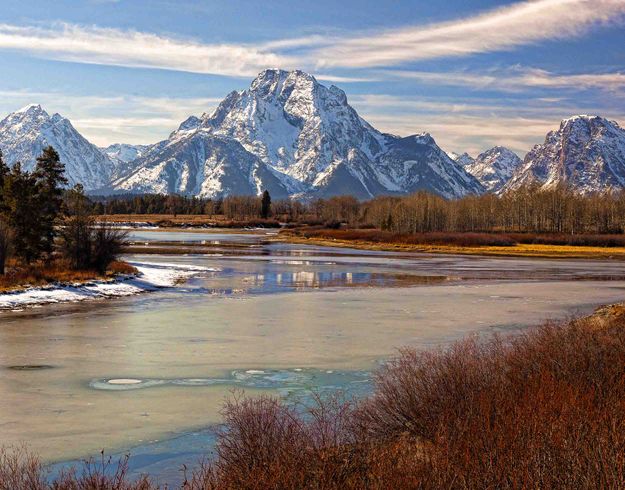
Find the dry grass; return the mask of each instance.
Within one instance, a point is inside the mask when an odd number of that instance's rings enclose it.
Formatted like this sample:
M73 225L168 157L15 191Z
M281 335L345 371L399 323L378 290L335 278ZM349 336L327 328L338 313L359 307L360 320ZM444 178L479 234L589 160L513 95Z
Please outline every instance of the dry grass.
M490 246L505 247L515 246L516 241L505 235L482 233L453 233L441 232L406 234L400 234L374 229L313 229L309 230L305 229L298 230L297 234L306 238L320 238L333 240L354 241L360 241L372 243L388 243L404 245L444 245L466 247L486 247Z
M294 243L305 243L326 246L345 247L369 250L392 251L411 251L431 253L506 256L546 258L579 258L596 259L625 258L625 247L617 246L618 241L612 241L613 235L589 235L588 243L604 243L606 246L592 245L582 245L584 239L577 240L578 245L556 244L565 240L553 236L552 244L547 244L549 236L524 234L522 242L516 239L519 235L446 233L422 234L413 239L407 238L414 235L396 235L376 230L335 230L302 228L293 230L284 230L279 234L280 239ZM446 242L443 238L451 235L452 239ZM462 235L468 235L463 240ZM395 235L400 238L394 240Z
M100 274L94 270L73 270L66 260L58 259L48 263L39 262L25 265L13 260L7 264L6 273L0 276L0 292L33 287L44 286L57 283L73 283L86 282L98 279L106 279L122 274L134 274L138 271L129 264L122 261L116 261L112 262L104 275Z

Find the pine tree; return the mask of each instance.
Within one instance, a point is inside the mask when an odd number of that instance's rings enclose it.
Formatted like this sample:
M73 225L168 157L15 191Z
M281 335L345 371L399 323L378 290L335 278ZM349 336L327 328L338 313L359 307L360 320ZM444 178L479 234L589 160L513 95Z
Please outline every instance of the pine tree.
M37 193L38 189L37 181L32 174L21 170L21 163L17 162L5 177L3 184L3 203L8 223L12 229L15 253L26 263L31 263L41 257L42 245L41 208Z
M6 207L4 201L4 194L3 190L5 181L10 172L10 169L3 159L3 154L0 148L0 214L6 214Z
M55 233L55 225L60 214L63 201L63 187L68 182L64 175L65 166L60 160L59 154L49 145L37 159L36 167L33 175L37 182L38 188L37 196L40 203L40 227L42 235L42 252L49 258L53 249Z
M269 190L265 190L262 195L261 202L261 216L263 219L267 219L269 217L271 209L271 197L268 191Z

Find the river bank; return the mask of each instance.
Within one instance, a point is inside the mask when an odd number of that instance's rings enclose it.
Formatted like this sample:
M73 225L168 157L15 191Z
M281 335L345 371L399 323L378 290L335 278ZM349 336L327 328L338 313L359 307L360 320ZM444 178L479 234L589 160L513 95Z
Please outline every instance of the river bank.
M197 267L169 264L142 262L128 262L137 272L132 274L120 274L115 277L80 281L51 283L43 286L25 286L0 293L0 310L18 310L50 304L76 302L134 295L165 287L170 287L181 281L206 269Z
M431 254L473 255L508 257L583 259L621 260L625 259L625 247L572 246L567 245L529 244L517 244L505 246L489 245L479 246L436 244L412 244L387 242L382 243L359 239L347 239L324 237L309 237L298 235L291 230L282 230L274 240L287 243L344 248L351 248L360 250L398 252L417 252Z

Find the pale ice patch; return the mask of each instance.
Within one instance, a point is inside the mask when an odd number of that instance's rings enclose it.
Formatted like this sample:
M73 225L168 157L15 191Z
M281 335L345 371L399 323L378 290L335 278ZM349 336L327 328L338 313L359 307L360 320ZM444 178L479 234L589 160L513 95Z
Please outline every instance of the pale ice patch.
M114 385L128 385L137 384L142 382L142 380L138 379L124 378L120 378L118 379L112 379L108 380L108 383Z
M57 284L41 287L34 287L23 290L0 294L0 309L15 309L21 307L33 307L39 305L66 302L75 302L93 299L99 299L132 295L172 286L181 281L202 272L215 271L216 269L206 267L169 263L129 262L140 272L135 276L126 276L112 280L102 280L85 283L65 284Z

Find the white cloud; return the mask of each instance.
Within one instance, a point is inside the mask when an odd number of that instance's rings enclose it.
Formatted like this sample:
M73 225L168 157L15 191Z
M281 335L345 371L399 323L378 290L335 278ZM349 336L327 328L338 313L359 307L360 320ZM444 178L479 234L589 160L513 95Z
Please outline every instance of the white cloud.
M351 67L360 68L380 66L395 66L406 62L503 50L547 40L565 39L582 35L594 26L621 23L625 15L625 2L621 0L536 0L520 2L474 16L447 22L401 28L353 37L328 39L322 48L309 53L309 59L319 67Z
M153 68L200 73L251 77L265 68L276 66L292 66L293 62L289 57L277 54L252 45L236 44L205 44L190 40L179 39L147 33L107 28L79 26L65 23L53 28L16 26L7 24L0 24L0 48L22 51L46 58L65 61L130 67Z
M394 78L412 79L426 84L434 85L457 86L479 89L494 89L503 91L516 92L533 88L547 88L579 90L584 89L601 89L611 91L619 91L625 89L625 73L600 73L556 74L545 70L534 68L514 67L503 70L492 70L482 73L462 71L458 72L429 72L388 70L384 72L384 76Z
M504 50L548 40L572 38L586 33L594 26L621 23L625 18L625 0L529 0L475 15L446 22L397 28L381 31L326 35L317 34L295 38L277 39L260 44L228 43L209 43L149 33L63 23L49 27L0 24L0 49L15 50L50 59L85 63L160 69L241 77L253 76L266 67L297 68L326 73L318 78L345 82L369 80L365 78L338 77L335 73L327 73L328 69L391 67L414 61Z

